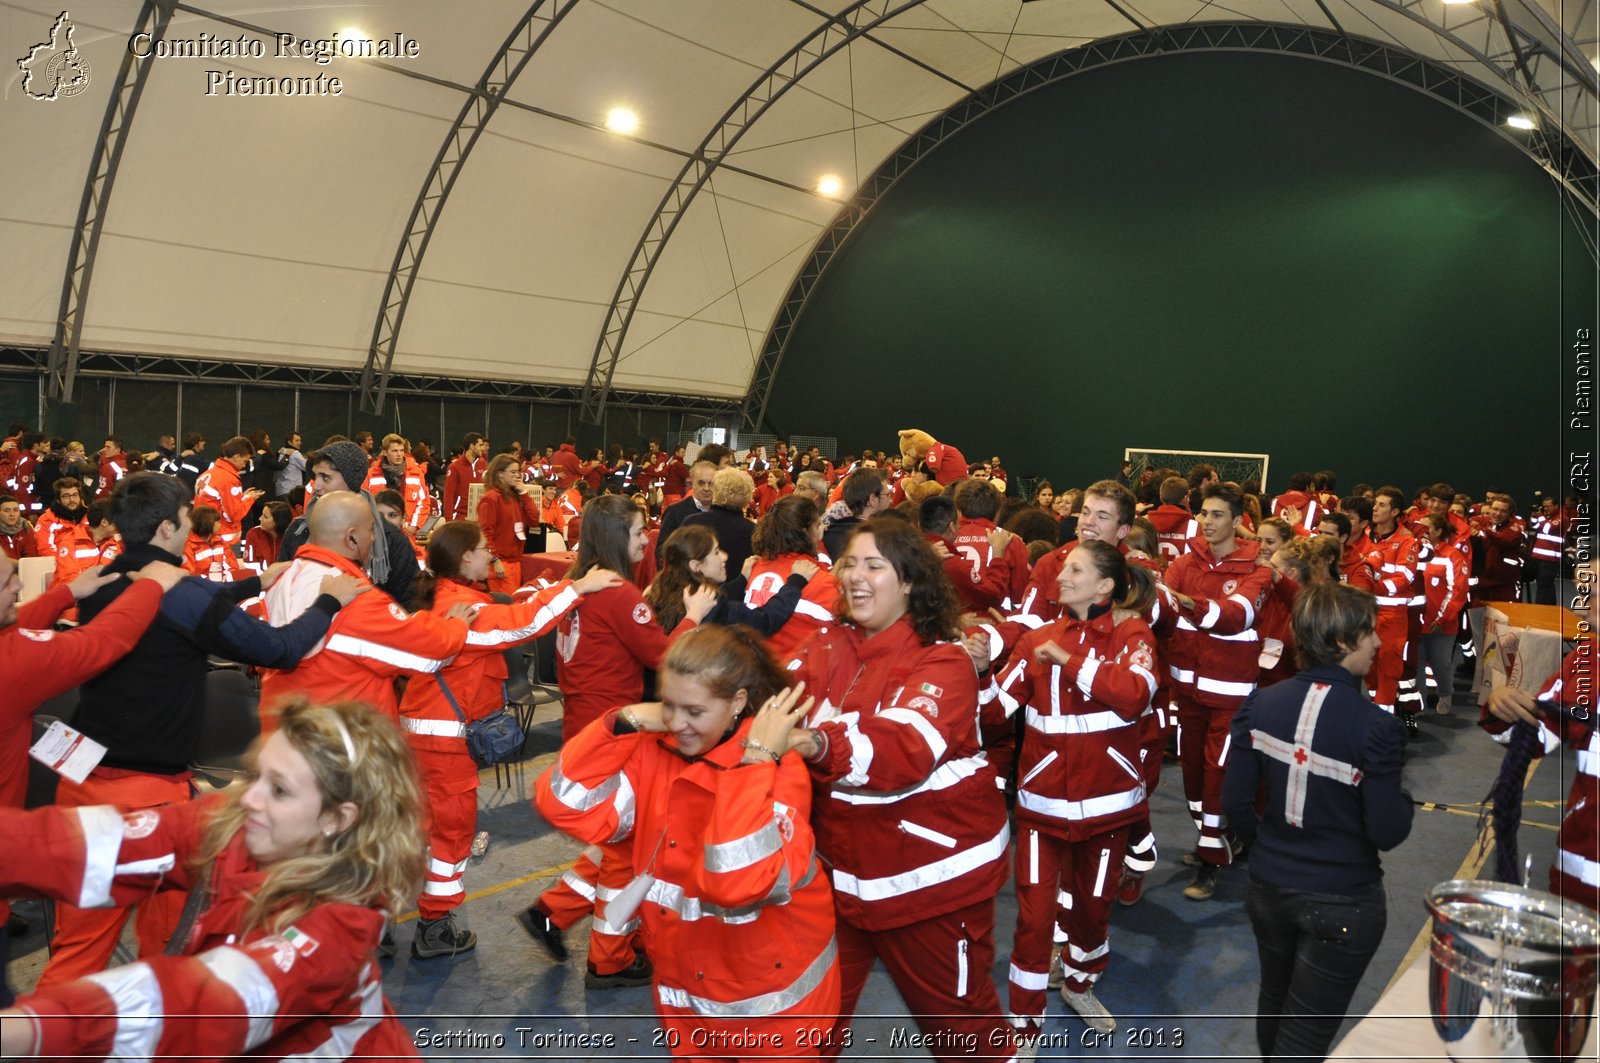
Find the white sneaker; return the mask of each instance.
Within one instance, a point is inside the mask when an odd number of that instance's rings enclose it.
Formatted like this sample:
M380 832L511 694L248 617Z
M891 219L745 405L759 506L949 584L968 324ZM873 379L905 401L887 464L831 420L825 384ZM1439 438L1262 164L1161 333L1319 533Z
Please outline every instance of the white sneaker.
M1058 948L1054 953L1048 975L1047 988L1060 990L1064 983L1064 974L1060 952Z
M1110 1034L1116 1030L1116 1020L1090 990L1076 994L1063 986L1061 995L1065 1003L1080 1016L1089 1028L1100 1034Z
M1041 1041L1038 1036L1018 1040L1015 1056L1016 1063L1033 1063L1038 1057Z

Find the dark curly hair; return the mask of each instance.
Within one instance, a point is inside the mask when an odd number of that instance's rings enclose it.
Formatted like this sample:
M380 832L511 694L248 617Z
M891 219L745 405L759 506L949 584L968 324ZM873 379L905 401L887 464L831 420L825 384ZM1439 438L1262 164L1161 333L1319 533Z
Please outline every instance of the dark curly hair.
M890 563L899 579L910 586L907 614L920 640L924 645L960 637L960 603L940 559L916 525L903 519L876 516L858 525L846 543L845 553L858 536L872 535L878 552ZM841 617L848 617L848 605L841 580L841 596L834 612Z

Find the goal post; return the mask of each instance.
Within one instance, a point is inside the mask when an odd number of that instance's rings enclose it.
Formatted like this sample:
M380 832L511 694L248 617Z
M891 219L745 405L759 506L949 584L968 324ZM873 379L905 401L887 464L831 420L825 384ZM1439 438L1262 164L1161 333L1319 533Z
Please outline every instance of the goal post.
M1128 477L1131 484L1137 484L1146 470L1166 467L1176 469L1185 476L1192 467L1201 464L1210 464L1217 468L1220 480L1242 483L1250 478L1259 480L1262 492L1266 493L1269 455L1256 453L1209 452L1183 450L1162 450L1138 448L1126 448L1124 458L1131 466Z

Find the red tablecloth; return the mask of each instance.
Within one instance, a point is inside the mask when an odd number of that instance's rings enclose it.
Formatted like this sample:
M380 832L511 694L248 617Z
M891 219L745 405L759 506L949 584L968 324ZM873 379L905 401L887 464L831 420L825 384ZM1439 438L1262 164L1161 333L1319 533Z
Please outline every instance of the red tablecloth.
M576 553L571 551L557 551L545 553L527 554L522 557L522 583L526 585L542 578L559 579L572 565L576 559Z

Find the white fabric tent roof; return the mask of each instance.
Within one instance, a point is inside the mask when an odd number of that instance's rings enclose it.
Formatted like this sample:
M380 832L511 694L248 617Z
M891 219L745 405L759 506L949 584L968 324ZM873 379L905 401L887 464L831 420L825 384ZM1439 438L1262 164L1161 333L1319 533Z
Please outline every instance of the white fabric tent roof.
M190 8L173 15L168 41L262 39L265 58L150 57L146 90L127 132L83 309L82 349L345 368L361 367L412 208L471 86L530 5L512 0L390 0L365 6L216 3L213 14L275 32L322 39L354 26L376 40L402 34L419 42L415 60L275 58L276 41ZM1431 58L1526 104L1595 160L1597 17L1594 0L1504 0L1525 56L1534 41L1533 94L1514 68L1513 50L1489 0L1454 6L1430 0L872 0L853 17L882 23L822 61L753 122L726 162L687 207L639 298L614 371L616 388L740 397L777 307L841 203L810 191L824 173L842 177L844 199L915 131L969 92L1050 54L1141 28L1209 20L1258 20L1341 29ZM395 346L395 372L582 384L625 269L684 162L763 73L848 4L843 0L540 0L541 16L564 15L507 91L437 218ZM0 240L7 249L0 286L0 343L45 347L52 339L79 205L110 95L141 9L134 0L83 0L67 10L91 82L80 94L47 102L28 98L15 63L6 82L0 129L11 165L0 171ZM209 70L233 71L239 78L338 77L341 96L208 96ZM10 0L4 18L6 56L19 58L47 37L61 8L35 0ZM609 108L632 107L643 123L634 139L598 129Z

